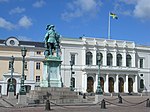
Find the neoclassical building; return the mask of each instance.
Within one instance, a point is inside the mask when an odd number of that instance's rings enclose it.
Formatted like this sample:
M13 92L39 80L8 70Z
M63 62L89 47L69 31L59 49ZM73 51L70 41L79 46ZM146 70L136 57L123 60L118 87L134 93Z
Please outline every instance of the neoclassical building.
M98 81L98 69L97 54L101 52L102 58L100 69L100 80L102 89L104 93L127 93L131 92L135 93L142 92L150 92L150 63L149 65L150 59L150 46L142 46L130 41L114 40L110 40L99 38L85 37L80 38L61 38L61 58L62 62L61 67L61 78L63 87L70 87L71 71L70 61L73 60L73 65L72 78L74 90L80 92L86 93L87 92L95 92L97 87ZM27 91L34 90L35 86L39 86L42 79L43 69L44 52L45 48L44 47L44 43L40 42L21 41L14 37L10 37L5 40L0 40L0 91L3 95L7 95L10 79L10 64L9 62L12 55L15 57L14 68L13 79L15 90L15 94L19 92L20 86L20 81L22 70L22 62L21 49L23 46L27 48L27 53L25 65L25 75L26 77L25 84Z

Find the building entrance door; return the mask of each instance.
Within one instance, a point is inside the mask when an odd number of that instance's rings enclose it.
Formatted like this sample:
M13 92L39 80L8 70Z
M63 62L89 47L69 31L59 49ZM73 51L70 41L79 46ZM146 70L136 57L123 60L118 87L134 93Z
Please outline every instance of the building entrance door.
M14 88L14 95L16 95L16 80L13 78L12 80ZM7 82L7 94L8 96L9 84L10 86L11 77Z
M128 89L129 93L133 92L133 82L132 78L129 78L128 81Z
M103 93L104 91L104 80L101 76L100 79L100 85L102 89Z
M120 93L124 92L124 82L123 78L119 78L119 92L122 92Z
M111 76L109 79L109 91L110 93L114 92L114 80Z
M87 92L93 92L93 87L94 81L92 77L88 77L87 80Z

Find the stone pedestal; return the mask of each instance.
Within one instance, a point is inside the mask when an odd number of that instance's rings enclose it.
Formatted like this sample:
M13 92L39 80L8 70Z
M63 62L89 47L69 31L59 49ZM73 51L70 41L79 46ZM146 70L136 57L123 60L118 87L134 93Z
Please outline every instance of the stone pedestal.
M27 105L27 96L25 95L19 95L18 98L18 103L16 104L23 105Z
M14 99L15 97L14 96L14 92L8 92L8 97L6 98L10 99Z
M94 103L101 103L101 102L103 99L104 98L103 95L95 95L95 99Z
M42 80L40 84L40 87L61 87L62 85L60 73L60 68L61 62L60 57L48 56L48 58L47 56L43 62L44 66L43 74L42 79Z

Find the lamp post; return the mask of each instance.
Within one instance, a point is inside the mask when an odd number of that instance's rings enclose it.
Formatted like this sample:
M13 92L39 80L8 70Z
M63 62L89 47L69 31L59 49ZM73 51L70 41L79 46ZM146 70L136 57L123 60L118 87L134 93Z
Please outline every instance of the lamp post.
M100 83L100 67L102 56L102 54L101 53L97 53L97 57L98 65L98 82L97 87L96 94L102 94L103 93L102 90Z
M71 73L70 84L70 90L73 91L73 86L72 77L72 73L73 67L72 69L73 63L72 59L70 62L71 69Z
M22 56L23 57L22 62L22 73L21 82L21 86L19 91L20 95L26 95L26 90L24 84L24 77L25 79L24 70L24 66L26 53L27 51L25 47L24 46L21 50Z
M14 67L13 69L14 59L16 59L12 56L10 60L11 66L11 75L9 88L9 92L14 92L14 87L13 82L12 79L13 81L13 77Z

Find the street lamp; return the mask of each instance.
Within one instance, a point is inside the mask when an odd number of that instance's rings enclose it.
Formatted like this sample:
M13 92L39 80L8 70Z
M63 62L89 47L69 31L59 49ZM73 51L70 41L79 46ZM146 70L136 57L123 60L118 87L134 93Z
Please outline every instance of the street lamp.
M15 57L14 59L13 55L10 59L11 67L11 76L9 88L9 92L14 92L14 88L13 81L12 82L13 79L13 75L14 69L13 66Z
M73 82L72 77L72 73L73 67L72 69L73 63L72 59L70 62L71 69L71 73L70 86L70 90L73 91Z
M21 50L22 56L23 57L22 62L23 66L22 64L22 73L21 82L21 86L19 91L20 95L26 95L26 90L24 84L25 75L24 74L24 66L26 53L27 51L25 47L24 46Z
M103 93L102 90L100 83L100 66L102 58L102 54L101 53L97 53L97 57L98 65L98 82L97 87L96 94L102 94Z

